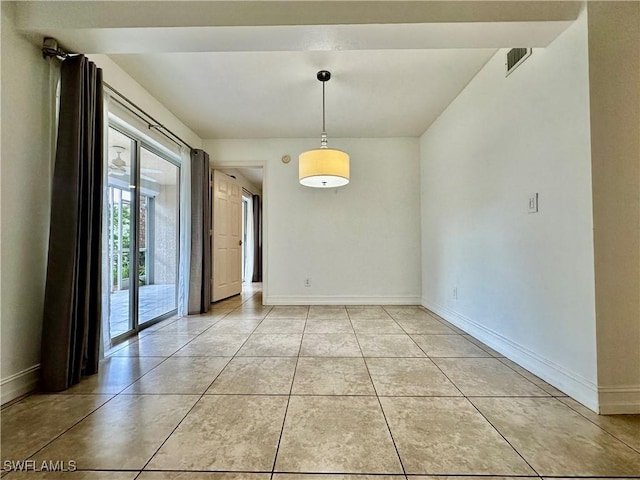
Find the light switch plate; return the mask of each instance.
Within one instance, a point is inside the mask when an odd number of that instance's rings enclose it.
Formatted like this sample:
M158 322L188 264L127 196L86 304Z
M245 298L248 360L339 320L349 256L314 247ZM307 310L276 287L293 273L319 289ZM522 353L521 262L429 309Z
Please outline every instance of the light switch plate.
M528 213L537 213L538 211L538 193L534 193L529 196L528 205Z

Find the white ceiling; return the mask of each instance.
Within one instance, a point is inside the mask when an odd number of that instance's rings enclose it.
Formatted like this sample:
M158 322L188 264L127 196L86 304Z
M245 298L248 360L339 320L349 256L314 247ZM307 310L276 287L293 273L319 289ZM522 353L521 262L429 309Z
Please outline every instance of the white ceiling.
M116 55L112 58L202 138L238 138L319 137L322 124L322 87L315 74L319 69L329 69L333 76L326 86L327 131L330 137L419 136L426 129L494 53L494 49L450 50L367 50L335 52L226 52L137 55Z
M495 52L498 47L529 46L544 47L560 34L578 14L579 2L516 2L440 1L275 2L131 2L18 2L17 23L24 32L55 37L70 51L108 54L128 73L202 138L320 137L321 125L321 84L314 78L319 69L331 70L333 78L327 85L327 130L330 137L416 136L422 134Z

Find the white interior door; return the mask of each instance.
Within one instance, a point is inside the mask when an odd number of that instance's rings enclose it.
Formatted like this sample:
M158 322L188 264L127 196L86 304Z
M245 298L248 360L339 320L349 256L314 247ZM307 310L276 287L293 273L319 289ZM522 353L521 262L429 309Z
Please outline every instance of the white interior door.
M242 288L242 188L238 181L221 172L214 171L213 180L213 213L212 224L213 236L212 301L217 301L240 293Z

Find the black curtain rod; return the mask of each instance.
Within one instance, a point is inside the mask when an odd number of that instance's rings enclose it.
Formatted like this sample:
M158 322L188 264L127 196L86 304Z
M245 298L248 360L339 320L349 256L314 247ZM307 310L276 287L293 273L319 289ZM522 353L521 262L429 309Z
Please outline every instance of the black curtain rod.
M132 101L118 91L106 82L103 81L103 85L114 94L129 105L134 108L148 118L143 120L148 124L148 129L155 129L175 142L179 142L191 150L195 150L187 142L170 130ZM149 123L150 120L155 123ZM140 119L140 115L137 115Z
M154 129L175 143L179 143L187 147L191 150L196 150L185 141L128 98L122 94L106 82L103 81L103 85L112 93L119 97L121 101L116 100L125 107L129 109L135 115L147 124L149 129ZM44 58L55 57L62 59L66 59L75 54L70 53L60 49L55 39L45 38L43 43L42 52ZM137 111L136 113L131 107Z

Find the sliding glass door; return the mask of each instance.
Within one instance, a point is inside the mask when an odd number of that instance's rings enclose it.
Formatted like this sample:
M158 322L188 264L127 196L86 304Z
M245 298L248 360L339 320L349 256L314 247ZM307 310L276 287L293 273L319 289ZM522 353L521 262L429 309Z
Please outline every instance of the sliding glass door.
M140 199L139 286L138 317L140 325L176 310L177 306L179 198L179 168L151 151L143 147L141 151Z
M133 135L124 132L112 126L109 130L109 154L106 160L108 175L108 201L106 206L107 224L107 241L103 248L107 249L109 272L108 294L109 330L112 343L116 343L145 327L176 312L177 304L179 218L179 166L167 155Z
M108 202L107 207L108 245L103 245L108 251L110 272L109 299L109 330L112 338L118 337L134 329L133 319L131 315L131 278L133 239L133 229L132 216L133 189L135 182L132 167L135 148L135 143L133 139L110 127L109 134L108 181Z

